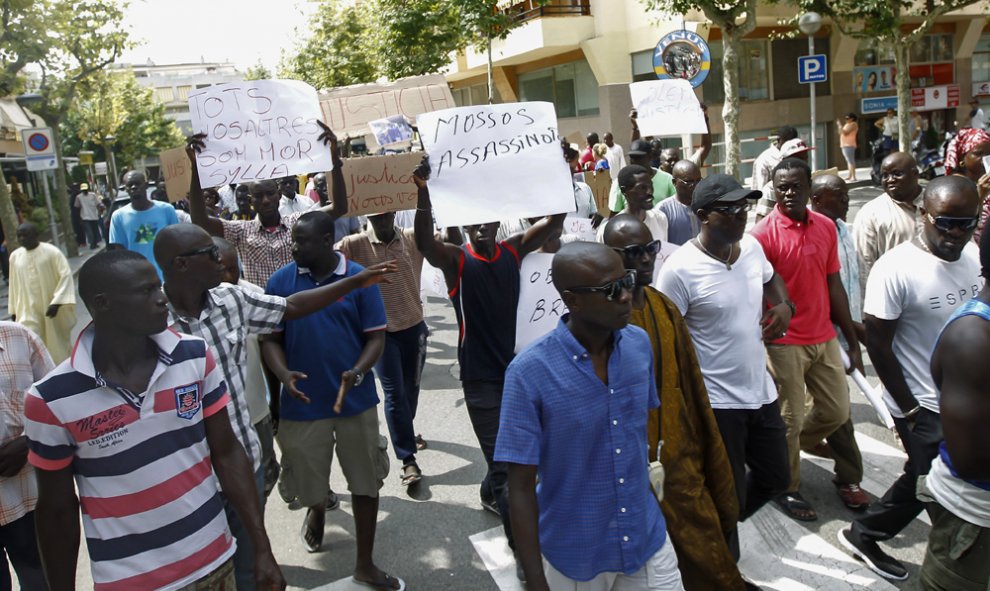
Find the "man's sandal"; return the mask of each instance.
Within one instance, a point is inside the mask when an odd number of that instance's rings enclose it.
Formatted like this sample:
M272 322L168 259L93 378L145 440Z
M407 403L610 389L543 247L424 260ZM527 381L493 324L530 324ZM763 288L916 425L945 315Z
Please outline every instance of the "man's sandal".
M402 473L400 481L401 485L407 487L422 481L422 473L416 462L411 462L411 463L404 465L402 469Z
M300 535L307 552L312 553L318 552L321 548L324 535L325 525L325 513L321 512L317 513L312 509L308 509L302 526ZM315 514L319 514L318 518L311 518Z
M808 522L815 521L819 518L813 507L803 498L799 492L780 494L775 500L776 503L784 513L796 520Z

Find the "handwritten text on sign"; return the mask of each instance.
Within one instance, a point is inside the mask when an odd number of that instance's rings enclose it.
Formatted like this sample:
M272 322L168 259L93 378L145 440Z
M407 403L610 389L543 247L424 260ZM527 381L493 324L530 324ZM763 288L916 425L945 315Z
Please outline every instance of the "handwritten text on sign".
M438 224L445 227L533 217L575 211L574 193L568 168L562 156L553 104L544 102L525 102L449 109L420 115L418 121L420 134L431 163L430 191Z
M324 119L331 128L341 137L346 134L353 136L366 133L370 121L401 115L414 122L421 113L454 107L455 103L444 76L432 75L404 79L388 84L363 84L337 88L321 92L319 96Z
M418 191L412 179L412 173L423 157L422 153L411 152L392 155L345 159L343 166L343 173L347 188L348 216L355 216L416 208Z
M189 191L192 177L191 164L184 148L182 147L164 151L160 153L161 170L166 184L166 191L169 201L174 203L185 198Z
M194 131L206 134L205 149L197 155L197 165L203 187L214 187L230 183L251 182L332 169L330 151L317 140L322 130L317 123L321 116L316 91L304 82L290 80L264 80L217 85L189 93L189 107Z
M689 81L681 79L666 79L638 82L630 84L630 92L633 105L637 112L638 117L637 121L641 134L645 136L675 136L683 134L707 134L707 127L699 101Z
M517 310L515 353L520 351L535 340L553 330L567 309L554 286L551 267L554 255L545 253L530 253L523 259L520 268L520 292Z

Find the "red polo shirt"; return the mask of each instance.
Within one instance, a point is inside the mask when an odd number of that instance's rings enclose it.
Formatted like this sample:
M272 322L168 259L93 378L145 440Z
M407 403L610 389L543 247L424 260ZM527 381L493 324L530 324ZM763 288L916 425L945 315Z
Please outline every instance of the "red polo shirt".
M761 244L768 260L785 282L790 297L796 306L796 311L787 330L787 335L773 344L810 345L825 343L836 336L830 317L830 307L827 276L839 272L840 266L837 251L837 234L834 223L828 218L808 209L806 222L796 222L780 212L779 207L775 207L773 211L753 228L751 233Z

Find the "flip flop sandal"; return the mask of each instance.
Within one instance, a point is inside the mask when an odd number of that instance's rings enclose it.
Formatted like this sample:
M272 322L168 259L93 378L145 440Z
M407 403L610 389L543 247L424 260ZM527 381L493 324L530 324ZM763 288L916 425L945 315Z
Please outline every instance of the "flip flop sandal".
M780 509L793 519L807 522L816 521L818 518L817 514L813 508L797 491L793 493L786 493L778 496L775 500Z
M427 449L428 445L427 443L419 433L415 437L415 446L418 452Z
M318 527L311 527L311 519L312 509L308 509L301 529L300 535L307 552L312 553L318 552L322 545L325 527L325 514L322 514L322 518L319 521ZM307 538L307 533L312 533L312 537L317 540L315 544L311 544Z
M416 463L411 463L403 466L403 473L400 480L402 486L408 487L422 481L422 472ZM409 472L406 470L411 468Z
M386 573L383 573L385 579L383 583L376 583L363 581L359 580L352 576L352 581L358 585L382 591L405 591L406 585L404 581L400 578L392 576ZM394 588L391 583L393 581L397 582L399 586Z

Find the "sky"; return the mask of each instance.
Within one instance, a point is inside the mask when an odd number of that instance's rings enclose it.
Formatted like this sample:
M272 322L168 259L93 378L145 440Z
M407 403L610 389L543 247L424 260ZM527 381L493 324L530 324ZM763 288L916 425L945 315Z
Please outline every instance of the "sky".
M125 52L118 61L122 63L143 64L150 60L159 65L173 63L210 61L221 62L230 61L243 71L260 61L274 72L283 50L291 50L300 36L299 31L305 31L307 16L315 12L316 4L315 0L131 0L124 22L138 46Z

